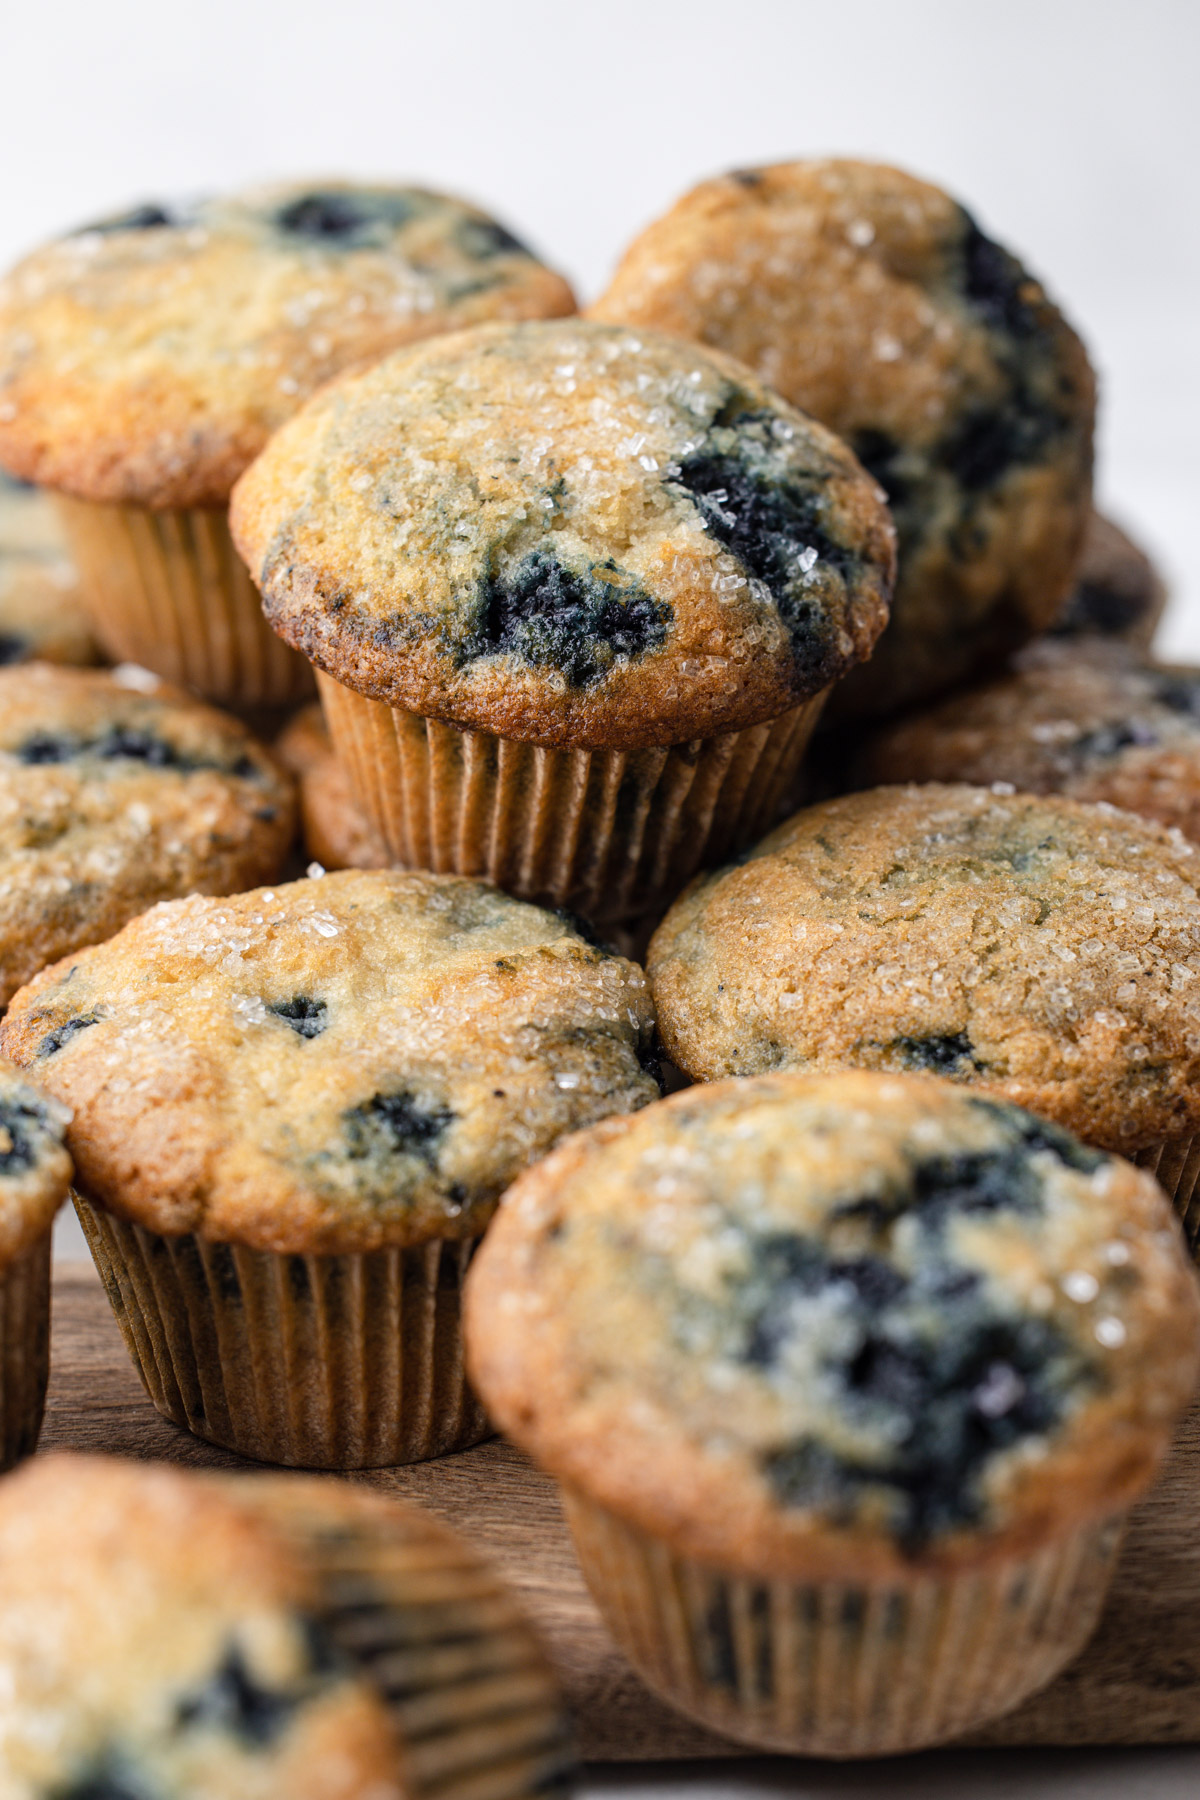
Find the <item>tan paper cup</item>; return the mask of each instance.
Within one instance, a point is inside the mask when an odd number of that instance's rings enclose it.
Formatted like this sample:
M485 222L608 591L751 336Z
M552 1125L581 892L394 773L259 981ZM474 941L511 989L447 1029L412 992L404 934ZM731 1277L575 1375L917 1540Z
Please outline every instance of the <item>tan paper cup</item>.
M49 1370L51 1232L47 1232L0 1274L0 1471L8 1470L35 1450L42 1425Z
M142 507L95 503L56 494L56 505L80 575L81 587L97 636L113 660L134 662L217 703L231 707L274 708L292 705L310 695L314 683L309 663L277 637L265 620L258 594L233 545L223 507L154 511Z
M584 1576L619 1646L650 1687L673 1706L716 1732L761 1749L836 1758L889 1755L947 1741L1009 1711L1050 1681L1083 1647L1095 1628L1119 1549L1122 1521L1090 1522L1070 1537L1031 1556L988 1568L876 1587L833 1581L815 1584L733 1577L675 1554L665 1543L631 1527L578 1491L564 1486L564 1504Z
M1129 1160L1155 1176L1179 1215L1193 1259L1200 1266L1200 1136L1192 1135L1163 1141L1130 1155Z
M597 922L621 922L664 910L696 872L755 842L772 826L791 793L801 761L829 689L773 721L710 739L666 747L621 751L543 747L449 725L365 697L318 671L318 682L330 732L354 794L396 865L487 878L518 898L545 905L568 907Z
M164 1416L199 1436L252 1459L294 1467L344 1470L418 1462L464 1448L491 1433L486 1417L464 1379L460 1318L461 1285L477 1239L336 1255L278 1254L207 1241L195 1235L163 1236L120 1219L75 1191L76 1209L126 1343L153 1403Z

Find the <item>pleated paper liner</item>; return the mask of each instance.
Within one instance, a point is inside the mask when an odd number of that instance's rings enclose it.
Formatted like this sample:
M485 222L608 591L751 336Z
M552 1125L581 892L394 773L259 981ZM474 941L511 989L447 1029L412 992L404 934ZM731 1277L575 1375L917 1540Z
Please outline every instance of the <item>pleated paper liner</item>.
M549 748L452 726L364 697L317 672L329 729L356 798L397 866L488 878L517 898L572 909L597 922L624 921L664 909L699 869L753 843L769 829L787 801L826 694L822 693L774 721L705 740L659 748L619 751Z
M314 684L310 664L273 633L264 616L259 596L234 548L223 508L153 511L140 507L94 503L59 495L55 497L97 636L113 660L134 662L223 706L274 709L294 704L310 695Z
M316 1566L325 1598L321 1620L338 1646L373 1683L388 1705L402 1749L406 1791L420 1800L514 1800L569 1792L572 1756L563 1712L540 1647L508 1591L462 1540L418 1508L355 1492L353 1512L344 1501L332 1507L330 1490L307 1481L236 1477L230 1482L294 1538L306 1561Z
M7 1470L35 1450L42 1425L49 1370L51 1233L47 1232L0 1274L0 1470Z
M464 1378L461 1334L461 1285L477 1239L325 1256L278 1254L207 1241L196 1235L164 1236L118 1218L76 1191L76 1209L128 1349L156 1408L169 1419L207 1440L256 1460L294 1467L344 1470L414 1463L464 1448L490 1434L490 1425Z
M1129 1155L1129 1160L1153 1175L1172 1202L1181 1221L1193 1260L1200 1264L1200 1136L1194 1135L1165 1141Z
M584 1576L617 1642L649 1686L678 1710L717 1732L761 1749L829 1757L882 1756L944 1742L1011 1710L1050 1681L1082 1649L1096 1626L1119 1549L1122 1521L1091 1522L1065 1540L1002 1566L881 1587L750 1579L727 1575L680 1556L568 1487L563 1501Z

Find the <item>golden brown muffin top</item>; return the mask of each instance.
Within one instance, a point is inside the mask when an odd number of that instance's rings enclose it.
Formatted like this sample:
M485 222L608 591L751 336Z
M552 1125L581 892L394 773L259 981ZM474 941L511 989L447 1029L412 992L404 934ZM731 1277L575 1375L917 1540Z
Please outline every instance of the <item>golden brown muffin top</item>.
M739 364L661 336L576 320L477 328L404 351L320 393L277 436L236 488L230 524L277 632L346 687L425 715L527 742L623 749L683 742L770 720L822 689L870 651L886 620L893 570L893 532L879 492L838 438L783 403Z
M981 784L1006 783L1025 793L1063 794L1079 800L1105 802L1178 829L1194 842L1200 840L1200 669L1144 663L1125 645L1084 636L1044 639L1022 651L1010 673L983 687L967 690L879 732L868 742L854 767L855 786L883 782L964 781Z
M636 238L589 316L669 332L740 358L781 395L840 433L887 492L899 535L899 571L891 627L870 664L853 672L831 703L838 717L886 712L950 685L1047 625L1068 591L1089 509L1095 383L1082 344L1036 280L942 189L888 166L846 159L821 159L746 169L700 183Z
M674 1063L699 1081L782 1068L930 1069L1027 1107L1093 1143L1128 1154L1200 1128L1200 854L1181 835L1104 805L935 784L875 789L806 809L763 841L743 864L698 879L673 907L651 941L647 963L663 1042Z
M610 1120L569 1140L512 1187L467 1279L466 1322L470 1376L496 1423L561 1479L686 1556L752 1576L891 1581L1036 1550L1088 1521L1122 1511L1150 1479L1195 1384L1200 1297L1170 1206L1150 1176L1085 1146L1025 1112L932 1078L844 1071L825 1075L784 1074L690 1089L629 1119Z
M70 1112L8 1061L0 1057L0 1269L21 1257L49 1228L68 1191L73 1165L63 1143Z
M291 843L294 815L293 783L243 725L130 665L109 673L31 664L0 670L0 1004L46 964L85 944L99 942L156 901L195 892L228 892L277 876Z
M151 909L110 941L52 966L16 996L0 1029L3 1049L74 1109L69 1139L82 1189L113 1212L164 1234L189 1232L265 1250L328 1253L475 1236L515 1173L573 1129L655 1099L660 1089L649 1061L653 1019L641 969L588 943L568 920L465 878L401 872L345 872L215 901L197 897Z
M346 367L374 361L399 345L486 319L551 317L575 310L571 290L492 217L459 199L398 185L292 181L185 204L146 204L84 227L33 252L0 284L0 458L16 474L85 499L165 508L225 504L234 481L275 430L314 389Z

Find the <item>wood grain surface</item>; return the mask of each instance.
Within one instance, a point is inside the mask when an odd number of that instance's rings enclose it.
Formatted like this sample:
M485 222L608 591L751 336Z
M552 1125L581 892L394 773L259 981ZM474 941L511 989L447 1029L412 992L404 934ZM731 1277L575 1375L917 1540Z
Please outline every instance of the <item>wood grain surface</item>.
M422 1503L472 1539L519 1592L546 1644L575 1718L580 1752L588 1760L615 1761L745 1754L677 1716L643 1687L612 1643L579 1575L553 1485L510 1446L494 1441L436 1462L350 1477ZM1109 1605L1089 1650L1051 1687L973 1741L1009 1745L1065 1745L1200 1742L1200 1403L1189 1414L1164 1477L1134 1515ZM86 1265L60 1265L55 1275L52 1383L41 1449L69 1448L212 1467L256 1467L183 1432L155 1413L129 1360L98 1279Z

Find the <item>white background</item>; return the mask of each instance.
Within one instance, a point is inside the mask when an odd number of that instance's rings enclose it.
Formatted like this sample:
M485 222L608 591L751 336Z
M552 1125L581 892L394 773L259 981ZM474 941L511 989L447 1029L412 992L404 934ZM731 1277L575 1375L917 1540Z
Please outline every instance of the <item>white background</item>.
M1200 660L1200 579L1191 541L1200 466L1200 251L1196 179L1200 156L1200 0L606 0L445 0L316 4L311 0L87 0L7 0L0 12L0 263L57 231L140 198L213 189L275 174L409 177L482 200L593 296L629 236L700 176L731 166L821 152L855 153L894 161L952 188L989 230L1023 255L1082 329L1103 377L1099 496L1160 558L1176 592L1162 648ZM1165 1796L1194 1791L1200 1756L1182 1751L1126 1756L941 1758L875 1772L776 1763L643 1781L613 1770L593 1795L865 1795L942 1792L978 1796Z
M627 238L701 175L739 164L834 150L890 159L947 185L1040 274L1085 333L1103 377L1100 497L1159 554L1178 596L1164 648L1200 657L1200 583L1190 540L1200 464L1200 249L1195 177L1200 157L1200 4L1195 0L605 0L392 0L197 0L9 1L0 48L0 262L57 230L141 197L204 190L276 173L409 176L481 199L594 295Z

